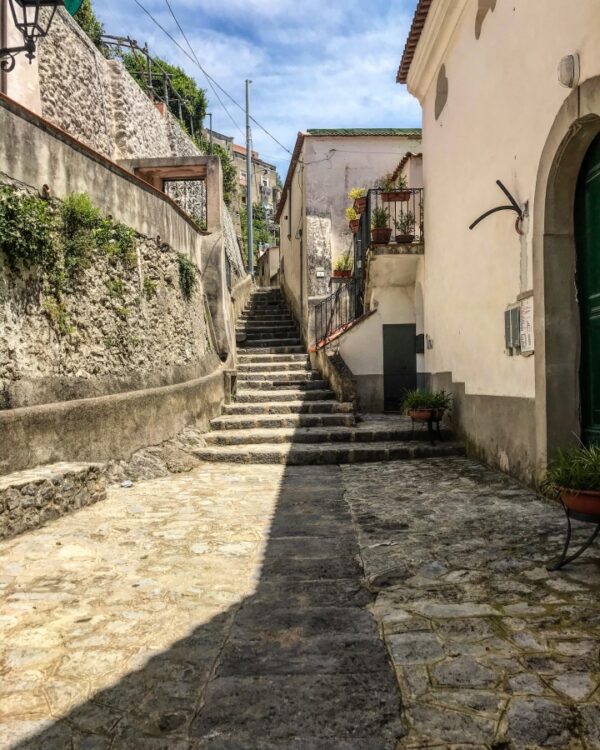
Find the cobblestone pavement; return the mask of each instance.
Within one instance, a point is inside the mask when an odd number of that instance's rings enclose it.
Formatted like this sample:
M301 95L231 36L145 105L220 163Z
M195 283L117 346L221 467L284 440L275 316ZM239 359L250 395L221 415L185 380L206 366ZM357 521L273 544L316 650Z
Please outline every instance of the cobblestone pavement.
M600 646L600 560L598 546L560 572L548 573L544 565L560 551L566 527L562 511L505 477L465 458L341 467L343 482L356 524L365 572L376 599L372 606L396 670L401 690L407 735L399 741L398 748L493 748L500 749L561 748L572 750L600 748L599 650ZM589 527L577 533L589 535Z
M559 551L565 527L561 511L505 477L464 458L447 458L344 466L297 467L207 464L190 472L111 489L106 500L0 545L0 748L26 750L398 750L421 748L519 750L544 748L587 749L600 748L598 554L597 549L559 573L547 574L544 564Z
M140 482L130 489L112 489L107 500L0 544L0 747L26 750L136 750L385 750L393 748L402 730L398 687L373 617L364 606L372 599L363 586L356 537L341 485L339 467L306 467L205 465L188 474Z

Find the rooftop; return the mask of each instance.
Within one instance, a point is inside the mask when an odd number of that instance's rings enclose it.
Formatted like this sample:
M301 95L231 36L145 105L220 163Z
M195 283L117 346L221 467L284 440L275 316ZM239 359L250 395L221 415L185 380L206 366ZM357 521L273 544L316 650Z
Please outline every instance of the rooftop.
M400 64L397 75L397 82L406 84L409 71L413 58L433 0L419 0L413 19Z
M421 128L320 128L318 129L307 129L306 134L313 136L396 136L421 137Z

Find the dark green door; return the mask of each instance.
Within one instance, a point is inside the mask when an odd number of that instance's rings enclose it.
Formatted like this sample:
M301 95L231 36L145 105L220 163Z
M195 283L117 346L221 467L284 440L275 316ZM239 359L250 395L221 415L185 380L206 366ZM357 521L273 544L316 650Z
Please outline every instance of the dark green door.
M575 213L578 263L577 284L581 318L581 366L580 373L582 436L586 443L600 443L600 136L591 145L583 163L577 190Z
M403 402L406 391L416 389L416 326L412 324L396 324L390 325L384 324L383 329L384 410L389 411L399 411Z

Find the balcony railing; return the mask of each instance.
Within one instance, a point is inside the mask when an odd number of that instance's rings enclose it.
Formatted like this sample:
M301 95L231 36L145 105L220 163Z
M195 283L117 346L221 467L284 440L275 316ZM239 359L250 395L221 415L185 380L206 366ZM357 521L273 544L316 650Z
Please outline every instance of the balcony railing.
M330 295L315 306L314 311L315 338L317 346L326 342L337 332L341 331L351 322L362 315L363 311L362 285L360 279L353 278L339 285L335 292Z
M366 205L360 216L357 240L364 251L372 244L386 244L390 242L400 244L422 243L424 238L423 233L423 218L424 204L422 188L410 188L390 191L379 188L368 189L366 200ZM382 233L373 232L373 224L380 226Z

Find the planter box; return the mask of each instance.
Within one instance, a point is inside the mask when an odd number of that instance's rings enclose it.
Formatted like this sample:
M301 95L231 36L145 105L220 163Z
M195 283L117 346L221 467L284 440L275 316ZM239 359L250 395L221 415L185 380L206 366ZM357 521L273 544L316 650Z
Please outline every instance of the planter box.
M337 270L333 269L332 276L336 278L351 278L352 276L352 270Z
M360 214L364 211L366 207L367 199L366 197L362 197L354 200L354 208L357 213Z
M393 190L380 193L381 200L384 202L409 202L411 195L411 190Z
M411 244L414 242L415 236L413 235L407 235L399 234L395 236L395 242L398 244Z

